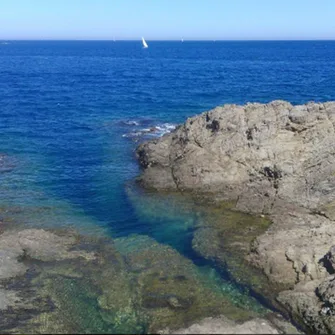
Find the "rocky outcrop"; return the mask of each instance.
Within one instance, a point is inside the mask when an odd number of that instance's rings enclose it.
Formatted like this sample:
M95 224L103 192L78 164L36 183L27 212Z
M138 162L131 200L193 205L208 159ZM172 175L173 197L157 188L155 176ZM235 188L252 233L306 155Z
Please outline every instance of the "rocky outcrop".
M284 291L279 294L277 300L283 304L290 311L292 315L309 325L313 332L322 334L327 333L334 333L335 325L335 279L334 275L329 275L329 273L334 273L335 269L332 262L334 247L334 245L327 254L323 257L322 262L328 271L328 275L318 276L320 279L301 280L295 285L293 290Z
M189 119L175 131L159 139L140 145L137 151L140 163L144 169L141 179L143 184L158 189L171 189L188 190L214 194L218 197L236 201L236 208L245 211L259 213L272 213L277 209L292 204L316 210L335 201L335 134L334 130L335 116L335 103L318 104L312 103L296 107L284 101L275 101L268 104L226 105Z
M161 190L177 190L205 196L218 202L222 200L233 202L233 208L239 211L268 216L272 222L271 227L263 234L250 243L245 259L251 264L261 269L273 285L282 284L291 289L281 292L277 299L296 319L317 332L335 332L335 324L332 320L333 306L331 302L333 265L334 259L332 246L335 239L335 102L323 103L311 103L299 106L295 106L283 101L275 101L268 104L226 105L194 117L190 118L173 132L158 139L140 145L137 150L137 155L144 172L139 179L143 186ZM216 251L205 247L202 239L221 229L213 226L206 233L196 234L196 247L216 257L220 261L217 250L222 249L219 242Z

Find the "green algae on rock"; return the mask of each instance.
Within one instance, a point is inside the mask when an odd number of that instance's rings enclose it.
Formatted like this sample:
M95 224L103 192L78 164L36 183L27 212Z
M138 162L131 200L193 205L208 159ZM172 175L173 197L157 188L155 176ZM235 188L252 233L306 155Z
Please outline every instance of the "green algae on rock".
M205 317L224 314L236 320L242 321L267 313L265 309L255 309L238 306L224 290L214 289L212 280L199 271L192 261L179 254L176 250L166 245L159 244L154 240L146 236L138 237L134 236L130 238L116 239L116 246L121 245L120 249L125 258L130 270L133 274L142 308L149 317L149 332L153 332L166 327L175 329ZM128 245L129 249L123 248Z
M22 299L19 305L14 301L11 306L3 311L4 314L13 314L25 316L24 322L7 318L11 322L7 322L2 329L15 333L127 333L143 333L145 325L133 311L132 299L137 299L130 288L126 273L123 260L119 253L114 249L110 239L95 239L76 235L75 239L72 231L68 237L63 230L61 237L50 232L33 230L9 233L1 238L9 237L13 240L18 238L20 242L28 240L24 245L29 246L20 257L20 244L9 246L19 250L18 256L28 272L22 277L21 271L17 277L2 283L5 289L12 288ZM115 298L114 309L109 308L109 300ZM125 322L124 313L132 316L127 318L132 322ZM130 306L132 311L128 312ZM116 293L115 288L119 288Z
M228 272L232 279L238 283L251 288L256 292L269 297L273 302L277 292L287 287L280 285L270 284L263 272L251 265L247 259L252 246L252 242L266 231L271 224L270 220L263 216L259 216L242 213L232 210L229 203L214 204L210 207L202 207L203 215L199 218L192 243L193 249L203 257L212 261L224 272Z
M180 253L186 253L190 243L186 241L191 239L192 230L196 224L198 213L197 207L192 197L176 192L153 192L140 188L136 183L128 183L126 189L127 195L138 217L146 226L150 233L150 235L160 242L166 243L177 249Z
M146 236L132 236L128 238L106 239L75 235L72 230L67 237L65 229L59 233L35 230L18 231L2 234L2 247L19 248L14 260L24 265L25 275L21 270L16 273L16 277L10 278L11 274L1 282L4 291L3 300L3 325L2 330L11 333L106 333L110 334L129 333L153 333L166 327L173 329L186 326L200 319L210 316L224 314L235 320L242 321L268 313L265 309L248 305L243 307L235 302L230 293L214 285L212 279L201 271L193 262L180 254L170 246L161 244ZM5 243L7 238L11 239L10 244ZM21 250L22 245L26 247L25 251ZM8 299L17 296L21 299ZM21 314L20 321L16 318Z
M272 223L267 217L246 214L234 210L235 202L211 201L209 195L198 195L193 193L167 192L157 192L144 189L138 189L133 185L128 185L127 192L138 215L146 220L155 217L155 226L150 229L158 238L164 230L164 236L170 234L172 243L180 252L192 252L192 248L200 257L211 261L222 271L230 274L232 280L244 286L250 287L261 294L270 293L273 299L275 294L281 287L275 285L270 285L266 277L262 272L247 261L247 256L250 251L252 243L255 238L263 234ZM157 221L163 223L157 226Z

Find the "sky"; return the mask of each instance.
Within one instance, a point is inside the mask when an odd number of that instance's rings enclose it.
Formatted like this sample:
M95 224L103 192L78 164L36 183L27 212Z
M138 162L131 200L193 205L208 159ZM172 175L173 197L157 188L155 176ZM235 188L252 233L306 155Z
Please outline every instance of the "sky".
M84 40L88 39L109 40L114 38L118 40L129 39L139 39L142 35L148 40L190 39L195 40L242 40L313 39L335 39L335 0L0 0L0 39L75 39Z

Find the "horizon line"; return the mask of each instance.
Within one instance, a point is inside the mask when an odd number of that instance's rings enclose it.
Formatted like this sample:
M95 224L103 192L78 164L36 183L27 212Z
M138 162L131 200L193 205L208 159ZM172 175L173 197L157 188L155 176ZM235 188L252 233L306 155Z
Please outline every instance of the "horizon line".
M217 39L213 38L199 39L189 39L185 38L172 39L161 39L153 38L155 39L146 38L147 41L160 41L158 42L180 41L183 39L183 42L192 41L194 42L207 41L239 42L258 41L287 41L285 42L292 41L335 41L335 38L331 39L327 38L311 39L308 38L304 39ZM113 42L120 41L128 42L135 41L141 41L141 38L135 39L99 39L71 38L67 38L63 39L59 38L40 38L42 39L26 38L12 39L0 38L0 41L10 41L8 42L15 41L74 41L72 42L79 41L109 41Z

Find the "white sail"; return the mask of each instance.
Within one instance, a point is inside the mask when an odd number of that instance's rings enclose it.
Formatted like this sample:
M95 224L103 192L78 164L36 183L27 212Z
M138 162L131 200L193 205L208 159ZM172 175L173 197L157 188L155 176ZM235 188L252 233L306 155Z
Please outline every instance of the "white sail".
M148 48L148 46L144 38L142 37L143 48Z

